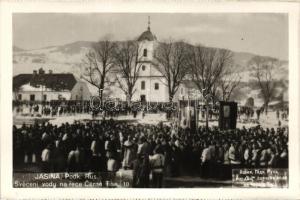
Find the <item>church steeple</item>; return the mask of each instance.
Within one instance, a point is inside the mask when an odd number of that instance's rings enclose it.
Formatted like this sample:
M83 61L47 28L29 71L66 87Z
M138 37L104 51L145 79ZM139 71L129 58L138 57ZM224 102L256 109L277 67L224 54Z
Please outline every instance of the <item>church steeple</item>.
M157 39L155 35L153 34L152 33L150 27L151 23L150 20L150 16L148 16L148 23L147 30L145 31L139 36L138 41L148 40L149 41L153 41Z
M149 32L150 30L150 16L148 16L148 28L147 28Z

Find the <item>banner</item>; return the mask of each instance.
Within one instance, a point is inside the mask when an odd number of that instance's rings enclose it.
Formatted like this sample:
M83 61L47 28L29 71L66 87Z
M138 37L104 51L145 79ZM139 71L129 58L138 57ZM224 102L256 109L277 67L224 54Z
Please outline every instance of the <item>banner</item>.
M237 114L237 103L235 102L228 102L220 101L219 119L219 127L221 130L234 129L236 128Z

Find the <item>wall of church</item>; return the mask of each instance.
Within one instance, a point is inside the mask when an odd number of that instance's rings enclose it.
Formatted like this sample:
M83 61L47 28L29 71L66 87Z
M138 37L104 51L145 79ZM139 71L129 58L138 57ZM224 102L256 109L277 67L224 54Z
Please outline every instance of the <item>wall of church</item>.
M151 67L150 69L151 65L150 63L141 63L141 65L139 71L139 76L150 76L151 72Z
M140 65L139 77L136 83L135 88L136 90L132 97L132 101L140 101L143 99L148 102L168 102L169 98L167 86L163 83L164 79L161 74L157 68L158 66L153 65L154 56L154 52L157 45L157 41L149 41L145 40L139 42L139 56L141 67ZM106 96L113 99L117 98L123 101L126 101L126 96L124 92L119 87L117 82L114 86L111 86L105 90ZM119 76L119 80L126 86L125 79L120 77Z
M136 91L133 97L133 101L140 101L142 97L140 96L144 95L145 96L145 100L149 102L167 102L168 100L168 92L167 87L163 84L162 79L161 77L142 77L138 79L138 80L135 87L136 87ZM142 85L144 85L143 89L142 86Z

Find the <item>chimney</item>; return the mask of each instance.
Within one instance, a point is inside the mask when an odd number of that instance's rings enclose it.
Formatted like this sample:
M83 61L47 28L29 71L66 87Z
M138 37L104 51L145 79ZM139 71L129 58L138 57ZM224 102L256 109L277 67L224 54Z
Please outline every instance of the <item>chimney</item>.
M54 72L51 70L49 70L49 74L52 74Z

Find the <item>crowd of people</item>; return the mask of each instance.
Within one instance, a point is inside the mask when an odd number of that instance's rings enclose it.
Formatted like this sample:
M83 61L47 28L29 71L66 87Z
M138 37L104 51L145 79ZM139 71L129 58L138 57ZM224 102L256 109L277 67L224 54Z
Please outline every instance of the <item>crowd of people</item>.
M203 178L231 179L231 168L288 168L288 128L280 127L276 129L265 129L258 127L222 131L217 128L209 128L199 127L195 133L188 128L180 128L176 124L166 125L161 123L157 125L137 124L132 124L125 121L116 121L110 118L109 120L82 122L77 121L72 124L64 123L58 126L47 123L24 125L19 128L13 126L13 153L14 169L19 166L30 163L41 164L41 169L45 172L117 172L120 168L133 170L132 187L162 187L164 177L173 177L185 175L198 175Z
M132 114L135 118L140 111L144 117L146 113L156 113L163 112L168 114L169 118L172 114L174 115L178 109L178 105L174 102L171 106L167 103L157 102L134 102L129 106L127 102L115 101L105 101L102 106L98 106L97 102L91 103L91 101L57 101L29 103L30 102L13 102L13 109L15 115L25 115L40 117L38 116L52 117L63 116L67 116L79 114L92 114L93 118L100 114L109 117L117 117L121 115L125 115ZM239 105L237 115L239 120L243 122L255 121L259 121L261 115L266 111L262 108L258 108L242 106ZM289 111L287 107L284 109L275 109L277 119L279 124L284 120L288 120ZM218 110L220 109L216 106L209 107L208 116L208 120L218 120L219 115ZM203 119L206 118L205 106L198 106L199 114L199 118Z
M31 103L27 102L13 102L13 109L15 115L25 115L38 117L41 116L49 117L66 116L80 114L91 114L94 116L105 112L105 115L109 117L115 117L121 115L127 115L128 113L132 114L136 116L138 112L156 113L161 112L167 112L176 110L176 103L169 105L168 103L156 102L158 103L142 102L132 102L130 106L127 102L115 101L104 101L101 107L98 102L84 101L62 101L40 102Z

